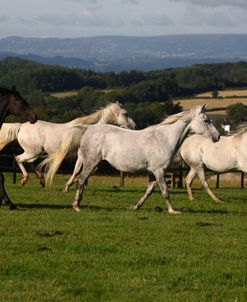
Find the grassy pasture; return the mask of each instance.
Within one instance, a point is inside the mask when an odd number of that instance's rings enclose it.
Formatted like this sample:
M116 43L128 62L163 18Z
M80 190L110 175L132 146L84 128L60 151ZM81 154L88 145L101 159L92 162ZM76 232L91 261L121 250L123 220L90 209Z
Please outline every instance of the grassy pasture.
M246 250L247 212L246 191L237 189L220 189L216 191L225 201L224 205L215 204L202 190L195 189L196 202L189 203L184 190L171 190L171 197L175 208L183 212L179 215L171 215L167 213L159 191L155 191L143 208L135 213L127 209L143 194L145 179L140 183L128 182L126 187L119 189L113 186L118 186L118 179L93 179L85 191L85 197L80 214L72 211L70 205L74 195L74 190L65 194L60 191L65 177L57 177L57 187L52 191L41 189L36 179L32 178L26 187L11 184L10 175L6 175L6 183L9 195L19 206L19 211L9 211L5 205L0 208L1 221L0 226L0 301L8 302L19 301L142 301L247 301L247 263ZM155 211L156 206L162 207L165 211Z

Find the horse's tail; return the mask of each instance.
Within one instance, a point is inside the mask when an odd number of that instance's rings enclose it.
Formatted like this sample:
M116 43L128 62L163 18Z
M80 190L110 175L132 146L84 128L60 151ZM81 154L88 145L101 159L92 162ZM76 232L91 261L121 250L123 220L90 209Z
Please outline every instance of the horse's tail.
M50 187L52 186L54 181L54 177L61 164L65 157L69 156L75 153L75 151L79 149L81 139L87 128L86 124L85 126L75 126L70 128L63 134L61 142L59 147L57 151L51 155L50 155L44 160L43 160L39 166L40 170L42 167L46 166L46 171L45 180L46 186Z
M20 129L21 125L21 123L3 123L3 124L0 130L0 150L1 150L8 144L13 141L17 139L18 133Z

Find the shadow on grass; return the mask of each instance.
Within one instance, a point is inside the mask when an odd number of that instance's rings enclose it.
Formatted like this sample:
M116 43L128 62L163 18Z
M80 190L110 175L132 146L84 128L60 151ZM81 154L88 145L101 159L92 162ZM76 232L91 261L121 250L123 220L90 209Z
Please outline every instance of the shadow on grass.
M177 210L181 211L183 213L200 214L218 214L227 215L225 214L234 215L243 216L247 216L247 212L237 211L228 210L224 209L194 209L182 207L183 208L178 208Z
M233 212L223 209L208 209L210 210L204 209L196 209L181 207L183 208L178 208L178 210L184 213L188 213L203 214L203 213L210 214L228 214Z
M17 204L17 206L19 210L32 209L50 209L67 209L71 208L71 205L54 204L49 204L33 203L25 204Z
M129 207L111 207L107 206L89 205L81 205L80 207L81 211L85 210L102 211L106 211L123 212L123 211L140 213L141 212L155 212L160 213L162 212L168 214L167 208L165 207L160 208L158 206L150 208L151 207L144 207L137 211L130 210ZM230 210L222 209L195 209L188 207L176 207L176 209L182 213L187 214L185 213L192 214L216 214L227 215L225 214L236 215L247 216L247 212L234 211ZM24 204L22 203L17 204L17 210L23 211L31 209L40 209L63 210L72 210L72 205L66 204L68 205L59 204L37 203L28 203Z
M53 204L30 203L28 204L16 204L18 208L18 210L38 209L54 209L58 210L71 209L72 211L72 205ZM81 205L80 208L81 210L86 209L98 211L102 210L107 211L120 211L127 210L127 208L116 208L100 206L90 205Z

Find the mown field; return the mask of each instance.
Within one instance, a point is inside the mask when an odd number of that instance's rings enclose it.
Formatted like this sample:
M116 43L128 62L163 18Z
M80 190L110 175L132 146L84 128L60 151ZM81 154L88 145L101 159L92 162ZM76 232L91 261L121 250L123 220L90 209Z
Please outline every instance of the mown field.
M212 117L215 116L224 118L226 115L226 110L225 110L228 106L240 103L247 105L247 90L245 89L240 89L238 90L226 90L218 91L219 95L218 96L220 97L216 98L212 98L212 91L207 92L198 94L193 97L194 98L177 99L172 102L175 104L179 103L182 107L184 111L185 110L192 108L193 106L206 104L208 105L207 109L211 110L208 114Z
M228 97L247 97L247 90L245 89L228 89L226 90L220 90L218 91L219 95L217 96L225 98ZM210 92L201 93L196 95L196 97L212 97L212 90L211 92L209 91Z
M52 191L41 189L34 178L24 187L12 184L8 174L6 183L10 197L19 205L19 211L9 211L5 205L0 208L1 221L0 226L0 301L8 302L21 301L139 301L247 301L247 259L246 255L247 245L246 235L247 227L247 191L234 188L220 189L216 191L225 201L224 205L215 204L199 187L195 191L196 202L188 202L184 189L171 190L171 197L175 208L183 212L178 215L169 215L157 189L143 207L135 213L127 209L142 195L144 188L135 182L128 182L124 188L118 189L118 179L105 179L101 182L90 181L85 193L85 198L79 214L72 211L70 205L75 192L62 193L61 189L64 177L57 177L57 187Z
M241 103L245 105L247 105L247 97L245 98L197 98L183 99L179 99L173 102L176 103L180 103L184 110L190 109L192 107L198 105L202 105L206 104L208 105L207 109L215 109L220 108L224 109L229 106L234 104Z

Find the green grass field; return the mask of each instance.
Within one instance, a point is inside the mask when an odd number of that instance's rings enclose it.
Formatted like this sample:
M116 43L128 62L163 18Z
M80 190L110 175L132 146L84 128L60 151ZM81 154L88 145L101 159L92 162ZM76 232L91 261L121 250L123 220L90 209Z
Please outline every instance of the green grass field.
M127 209L143 194L144 187L133 184L117 190L112 182L97 184L91 182L86 189L83 203L80 213L72 212L71 204L75 191L62 194L61 189L64 178L58 177L56 189L52 191L41 189L34 178L23 188L19 184L13 185L8 174L6 184L9 195L19 206L19 211L11 211L5 206L0 207L0 301L7 302L22 301L64 301L69 302L84 301L173 301L211 301L234 302L247 301L247 242L246 238L247 226L247 191L234 188L220 189L216 191L225 202L224 206L216 204L200 189L195 190L196 202L188 202L185 190L171 190L171 196L174 207L184 213L177 215L168 214L158 188L143 207L135 213ZM161 207L164 211L157 211L156 206Z

